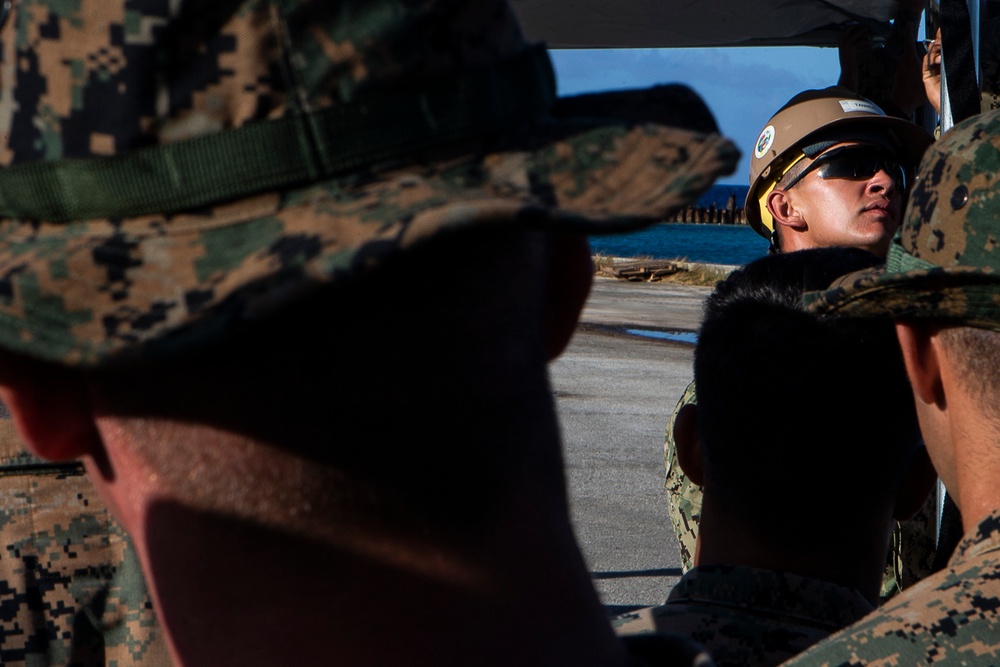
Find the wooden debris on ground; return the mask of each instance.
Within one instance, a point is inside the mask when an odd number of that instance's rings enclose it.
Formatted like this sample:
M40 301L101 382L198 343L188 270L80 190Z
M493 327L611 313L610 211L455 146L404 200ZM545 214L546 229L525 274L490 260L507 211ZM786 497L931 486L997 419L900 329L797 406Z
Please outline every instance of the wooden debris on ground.
M632 260L620 263L615 262L601 267L600 271L616 278L636 282L641 281L654 282L682 270L677 262L662 260Z

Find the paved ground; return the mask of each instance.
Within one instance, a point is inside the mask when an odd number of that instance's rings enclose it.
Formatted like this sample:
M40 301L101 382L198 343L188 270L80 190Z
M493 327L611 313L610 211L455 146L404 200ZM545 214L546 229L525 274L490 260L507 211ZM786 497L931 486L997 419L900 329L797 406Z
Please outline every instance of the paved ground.
M604 602L612 613L661 602L680 574L678 550L666 515L666 499L663 489L663 429L671 411L691 377L692 345L620 334L626 328L692 332L697 329L703 300L711 290L704 288L598 279L578 330L568 350L550 368L562 426L570 498L576 532Z

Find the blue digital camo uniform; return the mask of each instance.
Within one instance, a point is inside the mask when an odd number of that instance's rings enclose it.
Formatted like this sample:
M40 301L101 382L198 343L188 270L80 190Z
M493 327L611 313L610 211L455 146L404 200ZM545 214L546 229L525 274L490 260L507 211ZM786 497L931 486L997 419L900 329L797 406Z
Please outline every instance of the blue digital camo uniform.
M620 635L654 632L666 632L690 637L704 645L720 667L741 667L777 665L871 612L873 606L856 590L813 578L743 566L708 566L695 568L686 574L671 591L665 604L620 616L612 622Z
M805 295L808 306L818 312L842 312L856 317L888 315L900 319L1000 331L1000 168L1000 113L994 111L964 121L942 136L924 158L912 191L902 227L891 245L885 268L846 275L824 292ZM822 643L794 662L798 665L926 665L930 664L985 665L1000 664L1000 507L965 535L945 570L936 573L856 625Z

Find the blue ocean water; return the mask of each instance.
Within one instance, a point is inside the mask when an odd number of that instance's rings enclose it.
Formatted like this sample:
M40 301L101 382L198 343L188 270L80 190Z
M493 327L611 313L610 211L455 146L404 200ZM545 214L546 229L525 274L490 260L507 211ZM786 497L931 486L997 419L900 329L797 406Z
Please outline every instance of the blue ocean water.
M592 253L616 257L646 257L660 259L684 259L689 261L719 264L740 265L766 255L768 242L746 225L729 225L666 223L659 223L643 230L629 234L590 237Z
M628 234L590 237L591 250L595 253L618 257L647 257L659 259L685 259L689 261L733 265L743 264L766 255L768 242L746 225L660 223L640 231ZM714 203L717 207L724 208L730 196L735 194L737 206L742 207L748 186L730 185L715 185L697 202L696 206L707 207Z

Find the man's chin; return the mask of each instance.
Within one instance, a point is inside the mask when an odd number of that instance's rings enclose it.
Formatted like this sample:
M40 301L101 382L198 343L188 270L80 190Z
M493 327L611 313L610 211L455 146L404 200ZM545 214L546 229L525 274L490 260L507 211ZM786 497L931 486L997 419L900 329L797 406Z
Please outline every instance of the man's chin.
M867 244L859 245L859 247L875 254L884 259L887 255L893 234L881 236Z
M872 216L868 221L869 233L867 236L868 240L862 239L858 246L884 258L887 254L889 246L899 226L898 218L887 214L883 216Z

